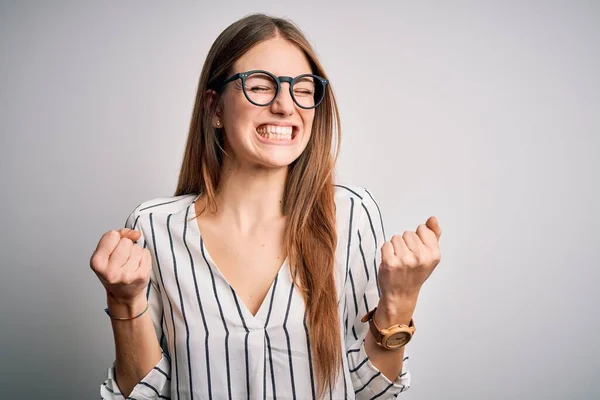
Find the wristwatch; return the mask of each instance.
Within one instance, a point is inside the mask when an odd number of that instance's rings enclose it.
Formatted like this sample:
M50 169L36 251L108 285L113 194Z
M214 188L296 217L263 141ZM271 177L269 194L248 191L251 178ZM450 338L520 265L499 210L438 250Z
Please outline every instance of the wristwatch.
M416 330L413 319L411 318L409 325L404 324L394 325L386 329L382 329L377 326L373 319L373 316L377 308L373 309L360 319L363 323L368 321L370 326L370 331L378 345L389 350L399 350L410 341Z

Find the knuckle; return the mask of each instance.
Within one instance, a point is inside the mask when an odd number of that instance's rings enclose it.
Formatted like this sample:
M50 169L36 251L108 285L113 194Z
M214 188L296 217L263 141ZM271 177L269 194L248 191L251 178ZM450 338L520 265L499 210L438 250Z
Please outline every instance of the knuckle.
M118 238L120 237L120 233L116 230L108 230L103 236L107 237L108 238Z
M418 262L414 256L410 255L405 255L401 257L402 264L408 267L413 267L419 264L418 263Z
M114 285L118 283L119 283L119 277L118 273L112 272L108 272L105 277L106 280L109 284Z
M123 278L121 283L124 285L131 285L135 280L135 278L130 274L129 274L124 277Z
M100 259L100 255L96 252L94 252L91 257L90 260L90 267L95 270L101 269L100 268L102 264L102 260Z
M121 237L120 239L120 243L134 244L133 243L133 242L130 238L126 237Z
M143 254L142 249L140 246L132 246L131 253L132 256L139 257Z
M395 260L394 261L393 257L385 256L381 258L383 263L384 264L389 267L392 266Z

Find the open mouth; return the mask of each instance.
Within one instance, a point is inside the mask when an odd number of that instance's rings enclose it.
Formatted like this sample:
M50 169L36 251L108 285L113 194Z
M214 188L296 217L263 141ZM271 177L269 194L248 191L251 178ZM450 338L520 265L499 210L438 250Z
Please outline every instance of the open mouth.
M258 127L256 129L257 134L261 137L269 141L282 142L286 142L293 141L296 137L298 133L299 129L297 126L288 126L270 125L266 124Z

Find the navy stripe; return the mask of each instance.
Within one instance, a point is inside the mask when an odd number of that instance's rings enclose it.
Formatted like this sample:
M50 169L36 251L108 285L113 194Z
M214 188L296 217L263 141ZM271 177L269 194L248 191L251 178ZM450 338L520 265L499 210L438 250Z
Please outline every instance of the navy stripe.
M377 236L375 230L370 214L363 202L362 206L367 215L373 236L373 238L375 245L375 251L373 255L373 264L377 286L378 293L381 298L381 293L380 288L378 282L378 267L376 262L377 254L376 252L379 250L379 245L377 240Z
M308 352L307 350L309 361L309 367L311 387L312 398L315 399L316 397L315 385L313 368L312 361L312 356L310 342L309 333L306 320L306 309L305 311L303 320L303 324L305 332Z
M348 333L348 315L347 306L347 302L344 302L344 315L343 313L345 320L345 326L344 337L346 337Z
M267 352L267 348L266 344L263 348L263 384L262 388L263 394L263 400L266 400L266 374Z
M385 232L383 220L380 208L378 204L373 197L369 191L365 189L366 192L369 196L375 205L378 211L380 221L384 240L385 240L386 237Z
M193 279L196 296L198 304L205 333L204 345L205 347L205 358L207 379L208 385L207 383L208 398L212 400L211 373L209 358L209 331L204 310L200 296L200 293L197 280L196 271L194 264L194 259L186 241L184 241L190 260L190 266ZM202 242L200 242L201 249L203 247Z
M226 323L223 312L222 306L218 296L215 279L213 274L212 267L208 261L205 252L205 248L203 240L201 236L201 252L210 273L215 299L217 303L221 319L225 332L226 332L225 337L226 366L227 374L228 398L232 400L231 381L230 365L229 354L229 330Z
M351 284L351 288L353 297L353 302L355 309L355 319L358 315L358 302L356 292L352 271L350 271L349 274Z
M186 346L188 370L189 378L191 399L193 400L193 395L192 376L190 358L190 351L189 342L190 340L189 327L185 312L185 308L181 288L179 281L177 266L177 262L173 245L173 240L170 225L172 214L169 214L167 218L167 223L166 225L172 257L174 276L178 292L180 305L186 333ZM180 398L179 372L179 368L176 368L175 378L177 383L176 387L177 389L177 398ZM185 225L183 234L184 242L187 225ZM174 346L176 355L177 355L176 345L177 343L175 340ZM171 315L173 319L173 309L171 309Z
M386 393L388 389L392 387L393 385L393 383L390 383L385 389L376 395L372 397L371 396L371 400L374 400L380 397Z
M170 376L167 373L157 366L153 367L154 370L156 370L167 378L167 380L171 380Z
M175 370L175 382L177 393L179 390L178 374L177 353L177 349L176 345L177 341L176 330L173 311L173 307L171 301L170 296L166 295L166 290L163 278L163 276L157 251L156 238L154 226L153 213L149 213L149 217L151 229L151 234L153 242L153 246L155 253L155 259L159 273L160 280L160 284L161 284L169 305L173 330L173 339L174 355L173 353L174 361L173 366ZM167 327L166 320L165 321L165 328ZM167 222L168 225L168 219Z
M245 337L245 351L246 383L247 398L250 399L250 392L249 369L249 355L248 348L249 330L247 326L243 317L241 308L236 294L234 289L230 286L231 292L236 305L237 310L244 328L246 332Z
M359 251L360 251L363 262L363 265L366 277L367 277L367 283L370 279L370 275L368 269L365 254L362 245L362 237L360 231L358 231L359 247Z
M356 192L349 188L343 185L336 184L334 186L345 189L346 190L352 193L360 199L362 200L364 198Z
M262 388L263 394L263 400L266 400L266 373L267 353L267 348L266 344L263 348L263 384Z
M102 384L109 392L114 394L117 395L121 395L123 394L117 391L114 391L114 390L107 386L106 382L102 383Z
M365 307L365 315L369 310L370 312L370 310L367 299L366 293L364 293L363 296L363 300Z
M267 316L264 327L265 333L266 342L269 354L269 361L271 373L271 377L273 393L272 392L273 399L276 399L276 386L275 382L273 362L272 351L270 343L270 339L268 334L267 327L269 322L272 309L275 292L278 280L278 275L276 275L274 282L268 311ZM265 391L266 394L266 388Z
M143 381L142 381L138 383L140 384L150 388L151 389L158 395L160 399L166 399L170 400L170 397L165 396L160 394L156 388L155 388L151 385Z
M136 228L138 221L140 217L140 215L138 215L135 220L133 225L131 229L133 230L137 230L134 228Z
M377 377L381 375L381 372L377 372L374 376L371 377L367 383L366 383L359 389L355 391L355 394L357 394L363 390Z
M294 288L293 282L290 287L290 291L289 294L287 307L284 320L283 327L286 338L288 351L289 365L290 370L291 386L293 399L296 399L296 394L294 377L294 373L292 359L290 339L289 333L287 329L287 324L290 310L291 306L292 296Z
M359 365L352 369L349 370L351 371L349 372L354 373L359 370L361 366L365 364L369 359L367 356Z
M354 200L355 199L351 198L350 216L349 220L348 233L346 257L346 269L345 273L344 288L341 290L345 290L345 289L347 282L349 271L349 263L350 251L352 235L352 227L354 208Z
M143 208L139 209L139 212L146 210L164 205L171 204L182 200L184 199L178 199L174 200L166 202L148 206Z

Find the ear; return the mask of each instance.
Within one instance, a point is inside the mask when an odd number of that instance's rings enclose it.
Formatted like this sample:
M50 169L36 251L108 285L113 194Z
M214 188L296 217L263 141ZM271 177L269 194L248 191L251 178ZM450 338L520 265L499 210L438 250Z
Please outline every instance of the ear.
M212 118L211 123L214 128L223 128L222 113L222 108L221 104L217 104L217 109L215 114ZM212 103L217 101L217 95L216 90L210 89L206 91L205 103L205 107L208 109L214 104Z

